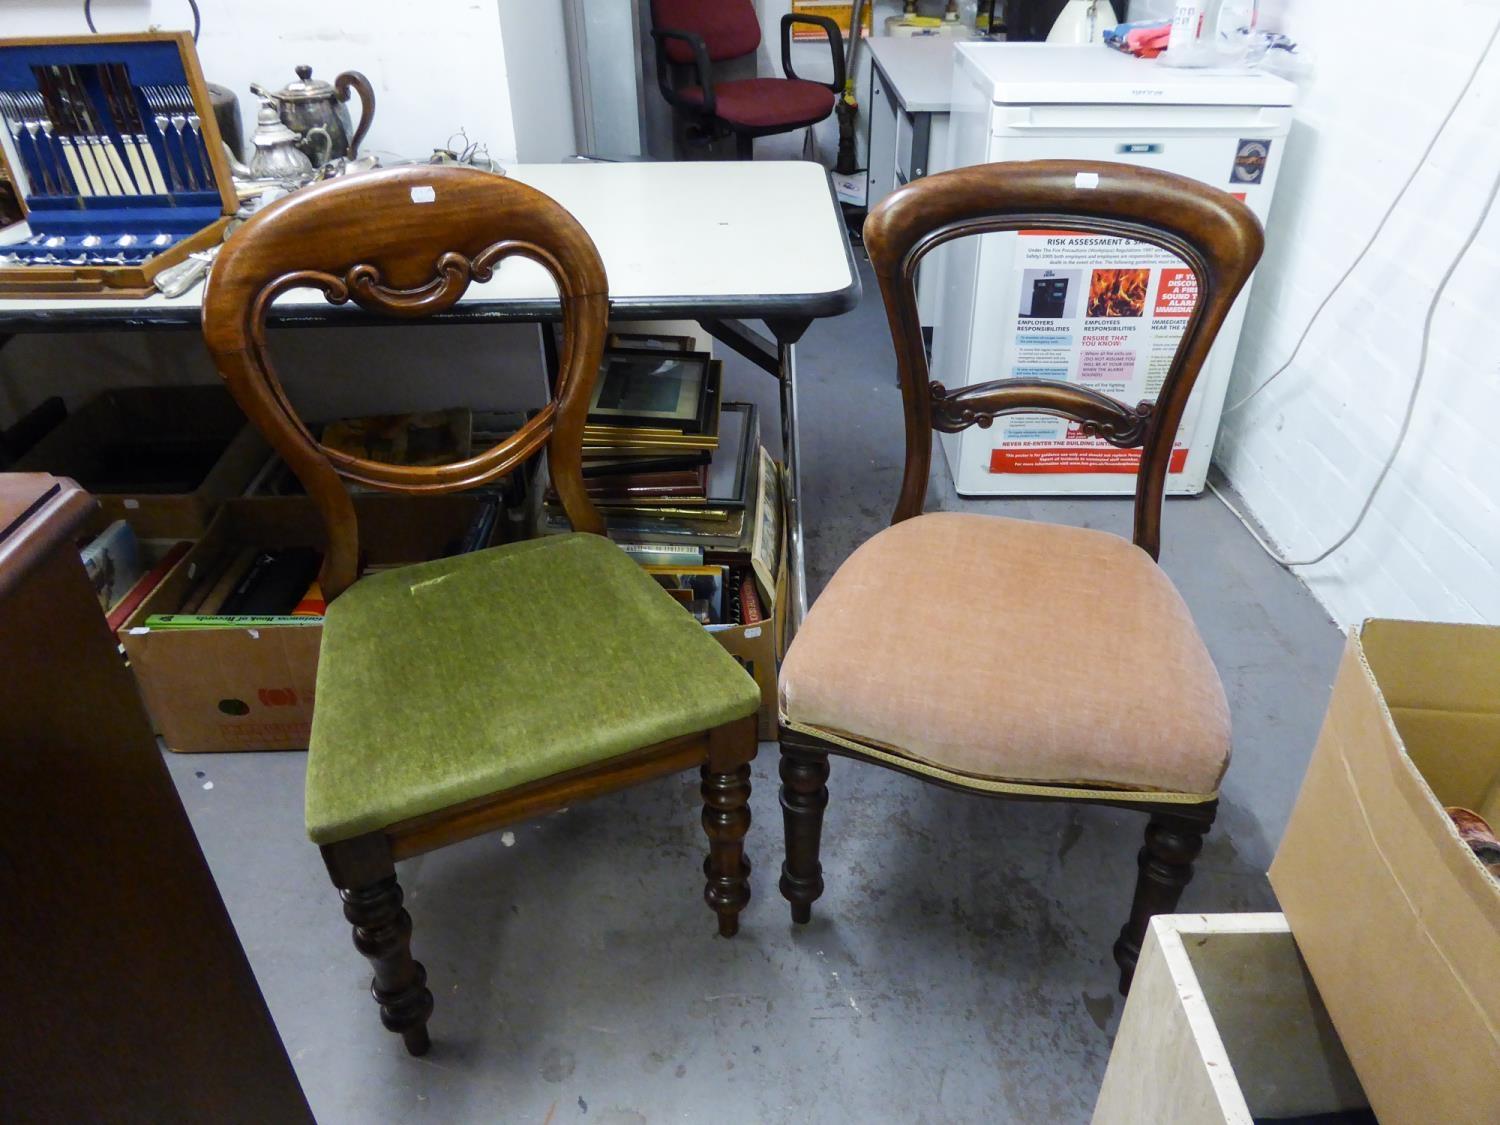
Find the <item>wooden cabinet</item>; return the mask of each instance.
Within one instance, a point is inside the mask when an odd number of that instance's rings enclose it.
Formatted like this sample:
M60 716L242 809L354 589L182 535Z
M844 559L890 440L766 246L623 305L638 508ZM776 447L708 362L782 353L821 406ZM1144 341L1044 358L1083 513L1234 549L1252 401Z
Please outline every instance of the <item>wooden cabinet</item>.
M5 918L0 993L7 1001L4 1078L0 1083L0 1119L8 1121L117 1121L312 1122L310 1111L155 743L132 681L107 626L72 540L95 503L72 482L41 474L0 474L0 820L6 828L0 886Z

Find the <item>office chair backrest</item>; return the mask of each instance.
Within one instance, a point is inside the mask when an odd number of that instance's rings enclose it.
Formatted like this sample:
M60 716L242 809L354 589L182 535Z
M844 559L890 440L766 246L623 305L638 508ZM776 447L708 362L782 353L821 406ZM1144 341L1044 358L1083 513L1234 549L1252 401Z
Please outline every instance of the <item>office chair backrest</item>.
M354 507L340 477L383 490L416 494L453 492L485 484L507 474L545 446L552 478L575 530L603 533L603 521L585 493L581 472L582 431L603 352L608 320L607 278L596 248L578 221L554 200L527 185L473 168L409 166L329 181L297 192L258 213L224 245L211 272L204 298L203 330L211 355L239 405L291 467L317 506L329 533L322 576L324 594L332 600L357 578L358 536ZM271 363L264 326L271 303L281 294L296 288L316 288L334 305L352 301L367 311L401 319L423 318L452 308L473 281L487 282L505 257L529 258L550 273L558 288L565 336L555 397L516 432L482 453L442 466L404 466L362 458L325 446L297 415Z
M756 51L761 43L760 22L752 0L652 0L652 27L692 33L703 38L710 61L715 62L743 57ZM682 41L670 40L665 43L665 50L672 63L687 64L693 61L691 49Z

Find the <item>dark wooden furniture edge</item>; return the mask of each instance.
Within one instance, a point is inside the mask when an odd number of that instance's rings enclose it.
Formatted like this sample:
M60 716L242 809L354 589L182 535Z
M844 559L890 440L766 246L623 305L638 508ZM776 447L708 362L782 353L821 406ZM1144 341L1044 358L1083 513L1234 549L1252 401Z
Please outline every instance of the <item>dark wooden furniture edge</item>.
M61 543L73 537L98 506L98 502L72 480L38 473L0 474L0 598L6 597L29 573Z

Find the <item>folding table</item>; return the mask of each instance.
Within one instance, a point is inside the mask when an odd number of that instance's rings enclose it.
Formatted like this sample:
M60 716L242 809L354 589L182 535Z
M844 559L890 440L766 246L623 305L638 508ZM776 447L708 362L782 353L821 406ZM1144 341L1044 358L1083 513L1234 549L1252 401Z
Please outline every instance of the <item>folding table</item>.
M793 630L806 610L798 447L795 345L814 319L842 314L857 305L862 286L827 172L816 163L791 162L588 163L512 166L507 174L541 190L569 209L592 235L609 276L612 313L622 320L693 319L716 339L779 380L781 428L787 477L788 564ZM0 299L0 341L22 332L192 328L201 323L201 285L174 300L157 295L131 300L71 296L42 299ZM491 282L472 285L455 308L430 320L449 323L552 321L560 314L554 286L540 266L514 258L501 264ZM290 292L275 304L269 323L280 326L382 323L352 305L332 307L320 294L307 290ZM743 323L763 321L771 338Z

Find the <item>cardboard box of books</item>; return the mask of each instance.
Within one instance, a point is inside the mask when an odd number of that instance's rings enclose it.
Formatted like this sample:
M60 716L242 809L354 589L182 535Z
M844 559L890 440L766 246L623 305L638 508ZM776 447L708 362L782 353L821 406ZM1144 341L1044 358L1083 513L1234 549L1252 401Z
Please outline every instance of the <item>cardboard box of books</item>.
M315 546L323 541L322 522L309 500L300 496L227 500L205 533L130 614L119 634L155 728L170 750L188 752L305 748L309 736L323 609L309 594L320 560ZM362 549L369 567L413 563L488 544L495 523L492 499L471 495L429 497L365 494L355 497ZM474 541L477 526L484 542Z
M94 526L97 531L122 518L141 539L195 538L203 534L220 501L240 495L253 476L266 463L271 451L222 386L117 388L105 391L68 416L15 462L15 471L43 471L74 479L99 500L101 508Z
M761 447L758 456L759 483L749 567L745 571L745 579L752 584L759 603L754 612L743 595L729 614L739 623L710 628L723 647L740 661L755 679L761 691L761 704L758 713L758 734L761 741L778 738L778 713L777 674L783 647L784 612L787 604L787 565L782 498L782 470Z
M1500 846L1482 824L1500 830L1500 628L1372 619L1352 633L1336 680L1327 717L1269 876L1301 952L1378 1118L1393 1122L1498 1122L1500 1116Z

